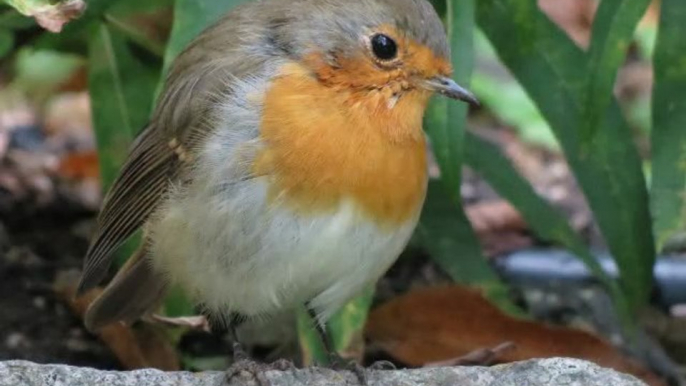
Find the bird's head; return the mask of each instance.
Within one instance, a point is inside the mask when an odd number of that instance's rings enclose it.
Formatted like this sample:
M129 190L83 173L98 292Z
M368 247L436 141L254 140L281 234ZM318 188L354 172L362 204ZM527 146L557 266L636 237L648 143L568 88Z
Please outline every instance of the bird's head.
M272 19L273 38L276 46L301 60L323 84L350 92L352 102L371 101L392 109L406 97L425 105L430 95L436 93L475 104L479 103L471 93L451 79L450 49L442 23L431 4L425 0L293 0L279 16Z

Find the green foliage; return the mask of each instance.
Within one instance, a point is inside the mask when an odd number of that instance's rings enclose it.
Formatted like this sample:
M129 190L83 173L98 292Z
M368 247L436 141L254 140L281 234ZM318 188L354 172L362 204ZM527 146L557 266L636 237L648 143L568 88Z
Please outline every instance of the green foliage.
M585 139L580 130L584 123L582 100L589 75L589 57L576 47L570 39L542 14L534 2L524 2L516 0L481 0L477 11L479 24L495 47L501 59L527 91L551 126L584 193L621 272L620 280L631 309L636 310L647 301L651 288L654 248L647 194L639 156L628 128L614 100L603 113L602 128L591 138Z
M628 321L629 315L626 297L615 281L603 270L597 259L592 256L581 237L573 230L564 216L538 195L531 186L512 166L509 161L501 153L496 146L473 134L468 134L466 141L466 153L465 162L488 181L497 192L515 206L532 229L542 240L563 246L573 252L586 264L589 269L609 290L616 302L622 317Z
M132 45L105 23L100 23L93 31L89 40L89 60L88 79L94 125L97 129L97 140L102 180L105 187L109 186L116 176L128 152L129 147L136 135L147 122L152 108L151 96L157 84L159 76L159 68L140 59L138 54L132 52Z
M654 59L655 82L653 92L652 169L652 207L655 220L654 228L659 248L663 246L668 239L685 230L686 226L686 3L682 0L663 0L657 44Z
M175 4L174 21L170 38L165 55L164 66L164 71L166 72L174 59L192 39L209 26L216 21L229 10L236 6L249 1L247 0L176 0Z
M14 36L10 30L6 29L0 28L0 59L7 55L10 52L14 45Z
M482 33L476 33L475 38L475 53L477 57L477 62L488 63L488 66L477 66L472 79L472 91L478 95L480 100L500 121L516 130L520 138L525 142L532 145L537 145L555 151L559 151L559 145L549 126L534 103L517 81L510 76L502 65L497 65L497 55L493 47Z
M464 132L465 132L468 107L465 103L458 103L442 97L433 99L432 104L426 115L426 128L431 140L435 156L441 168L442 178L441 178L455 203L460 203L460 187ZM451 45L452 59L455 80L464 87L468 87L473 69L473 45L475 0L461 0L458 7L456 1L447 1L445 23L448 36Z
M636 26L650 4L650 0L602 0L599 6L594 19L591 44L589 49L588 68L589 74L582 101L582 132L584 142L589 143L594 132L600 127L601 120L612 100L612 92L619 66L623 63Z

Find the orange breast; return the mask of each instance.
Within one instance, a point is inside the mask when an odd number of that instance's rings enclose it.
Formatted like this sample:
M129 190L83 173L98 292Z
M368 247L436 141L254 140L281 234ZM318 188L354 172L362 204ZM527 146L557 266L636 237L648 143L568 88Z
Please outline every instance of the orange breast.
M322 85L303 66L288 63L265 94L261 136L266 146L253 165L256 175L268 175L270 179L269 196L272 202L281 201L299 213L318 214L335 210L342 201L350 199L373 221L384 228L392 228L416 216L424 200L427 177L426 145L422 128L422 117L429 95L419 91L407 92L391 109L388 104L388 91L380 90L361 94Z

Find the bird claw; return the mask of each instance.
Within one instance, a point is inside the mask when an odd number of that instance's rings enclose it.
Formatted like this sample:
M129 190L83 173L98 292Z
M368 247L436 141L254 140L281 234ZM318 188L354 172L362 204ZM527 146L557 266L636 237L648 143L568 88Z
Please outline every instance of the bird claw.
M281 359L271 363L262 363L249 359L240 359L232 364L225 374L225 378L228 384L235 377L245 374L253 377L259 386L271 386L271 383L265 374L268 371L276 370L281 371L289 371L295 369L295 365L290 360Z
M257 362L251 359L243 347L238 341L233 341L233 356L234 362L225 374L227 383L230 383L231 379L242 374L247 374L253 377L259 386L272 386L265 374L268 371L274 370L283 371L290 371L295 369L295 365L291 361L284 359L280 359L270 363L263 363Z
M335 370L345 370L353 372L357 378L360 385L365 386L369 386L367 372L369 370L377 371L378 370L383 370L396 369L395 365L388 361L380 361L374 362L370 367L366 368L353 360L347 360L337 355L332 355L330 362L331 363L330 367Z
M377 361L371 364L367 369L370 370L377 370L381 371L386 370L397 370L397 368L393 363L389 361L381 360L382 361Z

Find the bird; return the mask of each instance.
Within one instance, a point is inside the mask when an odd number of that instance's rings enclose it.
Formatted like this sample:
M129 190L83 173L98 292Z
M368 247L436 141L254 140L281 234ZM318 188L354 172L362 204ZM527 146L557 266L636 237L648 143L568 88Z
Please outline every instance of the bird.
M258 0L234 8L198 36L175 58L149 121L137 137L120 172L104 199L78 288L79 295L99 285L109 271L116 250L137 231L142 230L141 244L88 309L84 324L92 331L117 321L131 323L158 308L172 284L180 286L207 314L228 322L233 332L242 319L262 318L304 305L313 317L326 345L325 325L338 308L375 281L391 266L406 246L416 226L426 194L428 180L427 141L422 122L429 99L435 94L477 105L476 97L452 79L451 53L444 26L428 0Z

